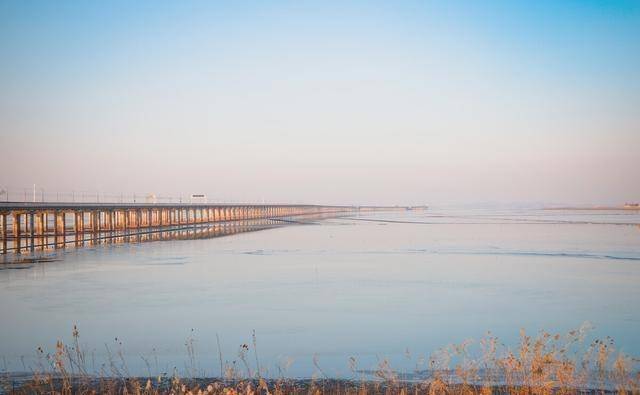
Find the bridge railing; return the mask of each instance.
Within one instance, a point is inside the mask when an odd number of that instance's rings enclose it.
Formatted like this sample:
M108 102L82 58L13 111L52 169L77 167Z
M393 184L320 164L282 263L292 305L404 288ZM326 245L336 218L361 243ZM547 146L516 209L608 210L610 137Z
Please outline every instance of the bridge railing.
M43 189L38 189L34 190L29 188L13 189L4 188L0 187L0 202L42 203L44 202L67 203L172 203L189 202L189 197L154 195L142 193L112 193L96 191L67 191L61 192L47 191Z
M192 199L190 194L174 195L157 194L149 192L135 192L131 193L82 190L60 191L54 191L38 187L32 188L8 187L0 184L0 202L37 203L119 203L123 204L136 203L155 203L162 204L195 203L238 203L236 202L261 204L265 202L254 202L242 199L232 199L227 197L213 196L209 196L208 199L200 197Z

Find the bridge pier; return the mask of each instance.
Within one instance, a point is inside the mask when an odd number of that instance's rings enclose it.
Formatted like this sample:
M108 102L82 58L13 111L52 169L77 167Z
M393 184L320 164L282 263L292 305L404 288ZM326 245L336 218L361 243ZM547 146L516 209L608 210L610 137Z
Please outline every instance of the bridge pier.
M0 212L0 225L2 233L1 238L1 253L6 255L7 251L7 244L8 246L7 239L7 232L8 234L7 227L7 214L1 214Z

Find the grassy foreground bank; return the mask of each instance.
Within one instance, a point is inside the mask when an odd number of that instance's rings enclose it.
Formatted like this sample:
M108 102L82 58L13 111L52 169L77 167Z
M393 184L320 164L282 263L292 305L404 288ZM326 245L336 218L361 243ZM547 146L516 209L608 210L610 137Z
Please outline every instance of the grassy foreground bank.
M345 363L349 365L352 375L351 379L334 379L326 377L315 357L316 374L310 379L292 379L281 373L279 378L263 378L268 373L260 368L255 333L252 345L241 344L235 361L223 362L220 354L220 369L223 377L211 378L196 377L188 368L182 378L176 371L173 375L162 374L156 377L134 377L128 374L124 358L121 354L110 356L98 374L89 373L86 353L81 349L78 330L74 327L72 344L57 343L55 352L47 353L38 347L40 364L22 378L6 373L1 379L3 392L13 394L269 394L506 394L522 395L529 394L640 394L640 378L639 361L616 350L612 339L585 341L587 326L564 335L554 335L543 331L533 338L521 330L519 344L509 348L489 334L478 342L467 341L445 347L431 355L424 363L424 368L406 372L396 371L384 358L374 370L360 370L356 358L351 357ZM186 340L187 355L192 362L195 356L192 341ZM250 363L252 352L255 359L254 365Z

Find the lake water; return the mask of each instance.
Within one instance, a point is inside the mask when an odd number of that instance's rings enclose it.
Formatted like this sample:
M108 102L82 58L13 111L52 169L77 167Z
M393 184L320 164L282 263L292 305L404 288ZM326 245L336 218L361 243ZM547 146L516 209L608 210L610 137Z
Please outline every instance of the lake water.
M329 376L350 377L348 357L355 356L361 369L374 368L382 358L388 358L393 366L404 367L450 343L481 338L489 330L507 344L516 344L520 327L533 334L540 329L563 333L589 322L594 327L593 336L613 336L617 348L640 357L640 214L636 211L437 210L375 213L355 217L315 220L303 225L293 225L214 238L96 246L64 252L58 262L40 263L22 269L0 266L0 357L4 358L2 370L17 371L28 370L39 345L51 353L58 338L70 343L73 324L78 324L81 344L89 351L94 367L107 360L106 344L114 354L120 347L131 374L147 374L146 357L152 374L184 370L189 358L185 342L192 338L199 372L210 377L219 375L217 334L224 361L238 360L238 347L245 342L252 348L247 362L254 366L252 331L256 332L258 357L263 369L274 375L286 364L288 376L308 377L318 371L313 361Z

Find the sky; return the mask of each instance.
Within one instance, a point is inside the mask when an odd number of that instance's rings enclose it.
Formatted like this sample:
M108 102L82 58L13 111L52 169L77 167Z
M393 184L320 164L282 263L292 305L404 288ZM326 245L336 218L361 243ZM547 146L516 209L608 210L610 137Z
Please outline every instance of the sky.
M110 1L98 2L4 1L0 1L0 189L15 191L36 185L46 191L97 191L103 193L153 193L170 196L205 193L210 200L350 204L616 204L640 200L640 1L348 1L234 2L196 1Z

